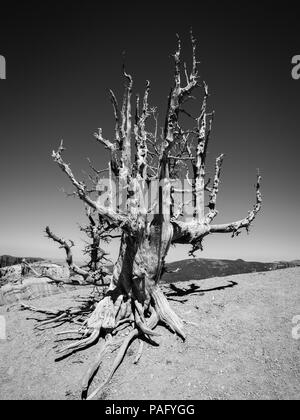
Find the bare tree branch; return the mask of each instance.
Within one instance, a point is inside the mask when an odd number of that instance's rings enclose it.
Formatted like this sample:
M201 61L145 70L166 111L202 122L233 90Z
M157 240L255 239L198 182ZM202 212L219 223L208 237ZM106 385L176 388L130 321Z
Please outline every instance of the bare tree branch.
M210 210L205 219L207 224L208 223L212 223L210 222L217 216L218 212L216 209L216 202L217 196L219 189L220 178L221 168L223 162L223 158L224 156L222 153L216 160L215 174L213 187L212 187L210 196L210 200L208 206Z
M232 233L233 237L238 235L241 229L244 228L248 231L250 225L255 218L257 214L261 208L262 200L262 196L260 190L261 177L258 173L257 177L256 190L256 202L252 211L249 212L248 216L241 220L230 223L225 224L213 225L210 226L210 233Z
M103 139L102 130L101 128L97 129L99 130L97 134L96 132L94 135L97 140L101 143L108 149L113 152L114 151L116 150L116 145L110 141L104 138Z
M79 198L95 210L105 218L114 223L119 224L125 224L128 219L123 215L116 213L112 208L103 206L96 202L91 199L87 194L86 187L83 183L76 180L69 165L65 163L62 157L63 150L65 150L63 146L63 142L62 140L60 146L57 152L53 151L52 156L54 160L62 170L68 177L77 190L77 194Z

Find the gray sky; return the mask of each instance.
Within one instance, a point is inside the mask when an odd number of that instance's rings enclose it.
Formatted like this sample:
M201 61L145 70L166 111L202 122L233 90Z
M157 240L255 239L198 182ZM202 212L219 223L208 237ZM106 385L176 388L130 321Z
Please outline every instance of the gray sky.
M100 126L107 137L113 136L114 122L107 88L113 88L118 96L122 91L121 67L123 50L126 50L126 65L134 78L136 91L142 92L146 78L151 81L152 91L149 103L158 107L163 119L168 94L172 81L172 60L170 56L176 47L176 32L182 37L185 58L189 59L190 46L188 40L190 25L198 40L201 72L211 90L210 107L217 111L208 160L213 163L217 154L225 153L222 181L218 200L219 222L231 221L244 217L253 206L256 168L260 168L262 175L263 209L254 223L249 236L244 233L234 240L228 235L214 235L205 240L203 252L197 256L208 258L240 258L252 260L300 259L299 186L300 81L291 79L291 58L300 52L294 9L267 7L263 3L225 7L210 1L209 6L199 1L178 6L173 2L151 2L145 10L134 1L119 7L96 5L91 2L71 3L63 2L50 8L29 2L11 10L1 10L0 25L0 54L7 59L7 79L0 82L0 254L52 257L64 257L61 251L42 234L45 226L50 225L52 230L67 238L73 238L79 248L74 253L79 258L83 235L77 230L77 224L84 221L81 203L77 199L66 198L59 188L72 189L63 175L51 160L51 152L63 137L67 148L66 159L80 179L82 169L87 169L86 156L90 157L98 167L104 167L107 154L93 139L93 132ZM170 251L169 260L187 258L187 247L180 246ZM117 243L112 245L113 256L117 254Z

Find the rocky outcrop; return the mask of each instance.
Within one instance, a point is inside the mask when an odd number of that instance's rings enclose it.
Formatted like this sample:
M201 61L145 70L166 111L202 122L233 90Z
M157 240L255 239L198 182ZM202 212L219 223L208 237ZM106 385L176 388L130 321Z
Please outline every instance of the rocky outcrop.
M33 299L48 296L55 294L64 292L75 288L73 285L64 285L59 287L55 284L50 282L48 278L37 278L32 276L32 273L28 273L23 277L21 273L21 264L3 268L0 269L0 306L15 303L19 301ZM30 265L43 276L51 276L55 278L63 278L65 279L69 277L69 269L67 266L54 264L46 262L36 263Z
M44 260L42 258L24 257L16 257L8 255L1 255L0 258L0 268L2 267L6 267L19 264L21 263L23 258L25 258L28 263L31 263L40 261Z
M28 277L22 283L18 282L14 283L8 283L0 288L0 306L12 304L19 302L52 295L76 289L76 286L70 285L57 286L56 284L50 283L48 279L44 278L40 278Z
M30 265L39 273L46 276L48 275L52 276L56 278L67 278L69 275L69 268L64 265L59 265L47 262L37 262ZM0 284L3 285L12 282L12 283L20 281L25 278L21 274L21 264L11 266L0 268ZM29 269L26 274L32 277L32 272L31 274Z
M19 263L18 265L8 266L9 267L0 268L0 283L1 285L6 283L9 282L13 282L17 281L21 279L21 266Z

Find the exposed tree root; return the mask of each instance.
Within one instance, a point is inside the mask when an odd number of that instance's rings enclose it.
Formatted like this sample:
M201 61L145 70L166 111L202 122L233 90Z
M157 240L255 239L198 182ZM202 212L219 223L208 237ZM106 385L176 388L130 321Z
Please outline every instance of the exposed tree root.
M92 392L90 396L85 399L90 400L94 398L108 383L112 378L114 374L120 365L124 357L127 350L133 339L137 337L139 333L138 329L133 329L126 338L121 346L119 351L115 359L112 367L110 372L108 376L102 385Z
M134 364L138 364L139 360L140 361L142 354L144 346L144 341L140 340L139 348L137 354L137 355L134 361Z
M89 386L100 365L102 362L104 356L108 350L109 347L111 343L112 338L110 334L108 338L105 342L101 341L101 345L100 350L94 362L90 367L84 376L82 380L82 386L81 384L82 393L81 391L82 397L82 399L86 399L87 394Z
M79 350L84 349L92 345L99 337L100 333L100 329L94 329L90 335L86 338L80 340L76 342L57 350L57 354L60 356L56 359L58 360L67 356L74 352L78 351Z
M65 330L67 331L63 331L56 333L56 335L60 335L73 334L79 334L81 333L77 330Z
M100 393L109 382L120 365L125 355L128 348L133 340L140 335L140 331L136 328L133 328L130 332L126 338L125 338L115 359L109 374L105 381L85 399L89 400L94 399L96 395ZM158 325L159 319L156 312L154 310L151 316L148 321L148 327L151 331ZM141 344L136 358L134 363L137 363L141 356L142 350L142 344Z
M167 299L159 287L155 287L151 294L152 297L155 304L155 308L157 312L159 319L185 340L186 336L183 327L183 322L171 308Z
M72 340L72 343L56 349L57 356L56 361L60 360L75 352L85 349L98 341L99 350L94 362L89 368L82 379L81 390L82 399L90 400L95 398L109 382L122 362L127 350L134 339L140 337L140 343L134 363L138 363L142 354L145 340L153 344L158 345L151 337L160 335L154 329L160 321L184 338L183 323L170 307L160 288L156 287L151 291L152 303L146 308L134 298L126 299L122 294L113 299L112 295L108 295L99 302L93 302L89 299L79 306L63 310L40 309L30 305L22 304L21 308L46 315L46 319L38 319L38 329L42 330L49 325L56 326L71 322L79 325L78 329L60 331L55 335L63 337L56 342ZM118 349L118 351L109 373L100 386L88 395L89 387L105 356L109 350L112 352Z

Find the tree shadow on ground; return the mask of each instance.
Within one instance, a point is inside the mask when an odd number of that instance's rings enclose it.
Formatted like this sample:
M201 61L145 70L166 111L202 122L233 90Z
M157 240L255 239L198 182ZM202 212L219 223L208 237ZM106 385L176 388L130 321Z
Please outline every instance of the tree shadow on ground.
M229 284L222 286L217 287L208 289L201 289L201 287L196 285L193 283L188 285L189 287L188 289L184 288L180 288L176 286L173 284L169 284L169 287L172 291L165 294L168 299L171 300L178 300L172 298L178 297L182 297L194 294L201 296L205 295L205 293L215 291L225 290L225 289L234 287L239 284L238 283L233 281L229 281ZM181 300L179 301L183 303L187 301L188 300Z

